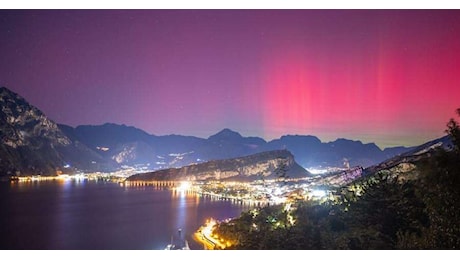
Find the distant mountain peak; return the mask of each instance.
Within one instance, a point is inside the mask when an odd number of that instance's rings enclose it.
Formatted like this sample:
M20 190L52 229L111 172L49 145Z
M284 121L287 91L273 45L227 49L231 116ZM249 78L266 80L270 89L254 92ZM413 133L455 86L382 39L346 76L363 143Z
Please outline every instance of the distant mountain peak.
M343 138L337 138L334 142L346 143L350 143L363 144L360 140L354 140Z
M228 128L225 128L219 132L209 137L208 140L226 140L230 139L232 140L244 138L239 133Z
M285 135L281 136L280 140L296 140L296 141L300 140L305 141L309 141L317 143L321 143L321 141L318 137L311 135L299 135L295 134L297 135Z

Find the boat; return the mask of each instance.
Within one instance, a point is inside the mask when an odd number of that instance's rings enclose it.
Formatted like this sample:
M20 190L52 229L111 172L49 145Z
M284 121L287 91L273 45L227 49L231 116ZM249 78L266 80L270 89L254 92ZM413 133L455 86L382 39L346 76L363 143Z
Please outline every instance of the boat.
M190 250L188 243L188 242L186 239L182 238L182 230L180 229L178 229L176 236L171 236L171 243L166 246L165 249L166 250Z

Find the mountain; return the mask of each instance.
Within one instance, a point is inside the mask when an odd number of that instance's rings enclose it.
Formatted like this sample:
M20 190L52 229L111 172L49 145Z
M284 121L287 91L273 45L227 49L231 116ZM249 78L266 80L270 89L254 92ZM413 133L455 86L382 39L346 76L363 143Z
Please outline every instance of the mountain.
M415 148L414 147L410 147L396 146L398 147L393 147L385 148L383 151L383 153L386 159L402 154L411 150Z
M2 140L0 148L0 174L12 173L32 174L43 173L54 174L57 170L61 170L64 166L85 171L112 171L124 166L142 166L142 168L152 170L179 167L202 162L240 157L267 151L287 149L292 152L299 164L304 168L327 167L341 167L348 164L352 166L359 165L365 167L376 164L401 153L407 152L411 148L401 147L388 148L383 151L373 143L365 144L359 141L341 139L331 142L323 142L315 136L303 135L286 135L268 142L258 137L247 137L227 128L207 138L177 135L155 136L135 127L108 123L101 125L85 125L73 127L55 123L40 111L14 92L2 87L0 91L0 104L2 109L0 113L0 136Z
M173 135L159 136L151 135L139 129L130 126L113 124L105 124L97 126L85 125L74 128L66 125L58 125L63 132L91 148L101 156L108 160L113 160L120 164L129 165L139 164L148 165L153 169L179 167L203 161L231 158L252 154L259 152L266 143L262 138L254 137L242 137L240 134L229 129L225 129L207 139L190 136Z
M417 162L424 158L431 157L432 153L437 149L451 150L452 145L452 141L450 136L446 135L446 136L433 140L419 146L415 147L408 151L397 155L380 163L371 166L365 169L365 175L371 175L376 173L380 171L388 171L393 174L399 174L407 172L412 172L416 167Z
M261 138L255 137L244 137L236 132L226 128L214 135L210 136L207 140L207 151L204 151L204 153L208 158L213 159L222 159L235 157L247 155L259 152L266 143L266 141Z
M75 128L59 125L67 135L73 136L108 160L113 160L120 164L130 165L139 164L149 165L150 170L184 166L205 161L233 158L266 151L285 149L291 151L300 165L306 168L315 167L341 167L345 164L360 165L366 167L378 163L394 156L410 150L411 148L402 147L388 148L383 151L373 143L365 144L359 141L354 141L341 138L335 141L323 143L316 136L292 135L286 135L268 142L258 137L244 137L240 134L229 129L225 129L205 139L191 136L173 135L159 136L151 135L139 129L130 126L111 124L95 126L79 126Z
M133 127L122 125L110 124L109 123L99 126L79 126L75 128L64 125L59 125L61 130L75 141L77 140L91 149L104 159L119 164L131 165L136 164L143 164L151 162L155 160L155 151L151 145L152 141L152 136L141 130Z
M428 142L414 148L406 152L401 154L403 156L418 155L426 153L431 151L437 148L441 148L445 150L451 150L453 145L451 137L448 135L442 137Z
M200 160L201 154L194 151L205 148L206 140L201 138L186 136L174 135L160 136L151 135L141 130L131 126L112 124L107 124L95 126L89 125L79 126L75 128L64 125L58 125L68 136L71 136L78 140L107 160L111 160L120 165L145 165L152 170L153 169L177 167L194 163Z
M0 136L1 140L0 147L0 175L9 175L54 174L58 171L66 171L73 166L83 169L96 169L104 165L104 160L90 149L78 142L73 141L51 120L42 112L37 108L29 104L24 98L4 87L0 87Z
M315 136L291 135L287 135L271 141L262 149L270 150L277 149L287 149L294 154L299 164L306 168L323 167L341 167L345 164L353 165L360 165L366 167L378 163L395 155L408 151L413 148L399 147L396 149L387 149L383 151L373 143L364 144L360 141L355 141L341 138L331 142L324 143Z
M295 162L294 157L288 150L276 150L267 152L259 153L243 157L221 160L215 160L203 163L176 168L161 170L153 172L134 175L128 178L127 181L174 181L186 180L195 181L208 181L212 180L229 181L250 181L260 179L276 179L278 176L274 173L281 167L285 167L287 176L292 177L305 177L311 174Z

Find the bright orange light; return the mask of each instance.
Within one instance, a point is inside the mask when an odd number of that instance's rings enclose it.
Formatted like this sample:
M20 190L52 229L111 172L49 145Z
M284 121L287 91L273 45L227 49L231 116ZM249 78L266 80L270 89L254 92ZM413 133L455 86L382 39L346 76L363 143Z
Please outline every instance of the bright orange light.
M181 191L186 191L190 189L191 187L191 183L187 181L183 181L177 189L177 190L183 192Z

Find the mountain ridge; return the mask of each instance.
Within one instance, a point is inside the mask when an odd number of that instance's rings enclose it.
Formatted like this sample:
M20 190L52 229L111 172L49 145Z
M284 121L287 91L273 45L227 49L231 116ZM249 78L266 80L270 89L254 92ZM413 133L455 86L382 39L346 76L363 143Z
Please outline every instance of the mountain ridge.
M91 152L89 148L77 142L72 141L58 126L55 122L49 119L44 113L34 106L30 104L18 94L4 87L0 88L0 136L1 140L0 147L0 174L5 175L38 174L49 175L53 175L61 171L66 171L70 170L68 166L70 161L79 168L85 168L95 170L105 162L102 158Z
M367 166L383 161L397 154L409 151L411 148L399 147L382 150L373 143L363 144L362 142L341 138L331 142L322 142L318 137L310 135L284 135L277 139L267 141L259 137L246 137L228 127L207 138L181 135L153 135L133 126L121 124L107 123L100 125L82 125L75 127L55 123L37 108L27 102L24 98L4 87L0 87L0 119L1 123L0 132L1 141L0 148L0 174L32 173L53 174L57 171L63 171L62 167L70 165L74 170L91 171L111 171L127 166L143 165L150 170L178 167L208 161L233 158L274 150L289 150L295 157L297 162L304 168L321 167L341 167L345 164Z
M194 153L194 155L180 163L169 165L172 167L180 167L190 163L202 160L212 160L229 158L266 151L284 149L290 150L298 159L299 164L306 168L311 167L327 166L335 167L342 166L344 161L348 161L353 165L359 165L368 166L384 160L401 153L408 151L414 147L401 147L387 148L382 150L374 143L364 143L358 140L351 140L342 138L329 142L322 142L318 137L310 135L284 135L279 138L267 142L263 138L257 137L245 137L229 128L225 128L217 133L208 137L207 139L199 137L179 135L165 135L161 136L148 134L141 130L134 127L114 124L105 124L101 125L85 125L74 128L76 130L90 127L102 131L99 135L106 135L103 129L109 125L118 128L125 128L126 131L135 130L141 131L150 141L145 141L143 137L138 136L136 141L145 143L153 147L156 152L155 156L164 156L170 153ZM108 145L97 139L95 143L84 142L89 147L98 147ZM112 149L117 145L112 142ZM138 162L145 162L148 160L145 159Z

